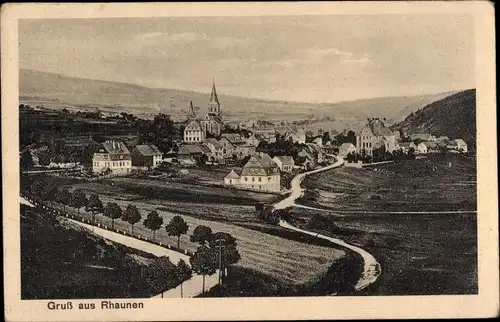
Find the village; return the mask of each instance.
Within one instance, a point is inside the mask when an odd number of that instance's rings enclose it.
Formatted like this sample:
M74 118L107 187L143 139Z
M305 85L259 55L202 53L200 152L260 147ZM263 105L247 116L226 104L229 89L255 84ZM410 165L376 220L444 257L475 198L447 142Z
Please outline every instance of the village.
M391 130L385 119L369 118L361 129L347 130L333 136L327 131L319 130L316 134L296 126L280 131L269 122L254 123L242 122L235 127L224 123L222 108L218 97L215 83L213 83L205 115L199 114L200 108L189 104L185 121L174 124L165 114L155 118L153 124L157 121L166 123L151 127L139 143L139 136L133 127L138 121L135 116L124 113L117 116L105 116L96 108L94 113L76 112L77 117L93 124L108 126L126 124L126 129L117 135L69 135L54 141L45 139L43 134L37 138L31 133L31 142L21 154L24 170L30 172L45 172L60 176L71 176L95 180L102 178L144 175L157 179L168 179L177 176L190 176L193 171L211 184L239 189L272 193L286 193L290 179L293 175L333 163L337 156L346 160L346 166L361 167L365 164L394 161L415 158L425 158L427 154L442 153L468 153L467 143L461 138L437 137L429 133L402 133L398 130ZM23 105L19 107L21 116L31 117L48 118L62 115L66 120L71 113L67 111L42 111ZM160 128L166 124L173 124L169 133L163 134Z

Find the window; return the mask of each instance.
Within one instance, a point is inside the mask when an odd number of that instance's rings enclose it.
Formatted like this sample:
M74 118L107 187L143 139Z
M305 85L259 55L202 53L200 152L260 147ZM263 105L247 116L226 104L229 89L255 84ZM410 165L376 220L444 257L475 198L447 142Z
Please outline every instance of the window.
M256 181L255 180L255 177L252 177L252 182Z
M258 180L260 183L262 181L261 177L259 177Z
M244 180L246 183L248 181L247 177L245 177Z

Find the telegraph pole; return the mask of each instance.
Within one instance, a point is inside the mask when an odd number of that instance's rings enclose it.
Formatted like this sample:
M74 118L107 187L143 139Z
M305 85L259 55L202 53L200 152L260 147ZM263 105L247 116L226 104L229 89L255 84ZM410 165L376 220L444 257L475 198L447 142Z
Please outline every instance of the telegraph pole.
M218 256L219 270L219 274L218 272L219 278L219 283L221 286L222 282L222 246L223 248L222 242L226 240L224 239L217 239L215 240L216 244L216 249L217 247L219 250ZM218 242L219 244L218 246L217 244Z

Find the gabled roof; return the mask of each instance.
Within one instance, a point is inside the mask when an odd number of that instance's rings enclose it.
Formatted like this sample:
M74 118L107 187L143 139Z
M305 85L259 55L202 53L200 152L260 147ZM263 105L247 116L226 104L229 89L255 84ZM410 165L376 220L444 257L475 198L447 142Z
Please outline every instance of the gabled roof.
M203 150L201 149L200 145L196 144L183 144L179 149L179 154L185 154L186 152L190 154L203 154Z
M102 143L103 148L105 149L107 153L112 154L129 154L130 152L123 142L117 141L107 141Z
M454 142L458 145L467 145L465 141L462 139L455 139Z
M202 127L199 121L200 120L192 120L186 125L185 130L202 130Z
M160 155L161 156L162 154L155 145L136 145L134 151L135 151L139 152L141 155L146 156L156 156Z
M221 135L222 138L226 138L231 144L246 144L246 138L245 138L239 134L235 133L225 133Z
M432 149L437 147L439 145L435 142L431 142L427 141L425 142L423 142L419 143L425 145L428 149Z
M348 149L352 146L352 147L356 147L351 143L343 143L339 148L339 149L343 149L347 150Z
M216 149L222 149L223 147L221 143L214 138L208 138L207 141L207 143L211 143L215 148Z
M227 175L226 174L225 178L230 179L240 179L240 177L234 170L230 170L232 171Z
M279 174L279 169L276 164L272 160L268 154L254 154L245 165L242 170L241 176L267 176L277 174Z
M203 153L211 153L211 149L205 144L199 144L199 146Z
M400 147L409 148L410 146L414 146L416 145L412 142L400 142L399 145Z
M292 165L294 164L294 160L292 156L275 156L273 159L275 158L279 160L283 165Z

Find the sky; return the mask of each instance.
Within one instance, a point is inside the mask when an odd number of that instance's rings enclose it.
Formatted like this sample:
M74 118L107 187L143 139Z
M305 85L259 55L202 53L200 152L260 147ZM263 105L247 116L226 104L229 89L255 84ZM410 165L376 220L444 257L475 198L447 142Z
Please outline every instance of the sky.
M466 15L340 15L332 16L191 17L183 18L129 18L19 20L19 67L63 74L69 76L129 83L158 88L171 88L210 92L212 80L216 82L219 93L256 98L309 102L334 102L375 97L429 94L475 87L475 50L473 17Z

